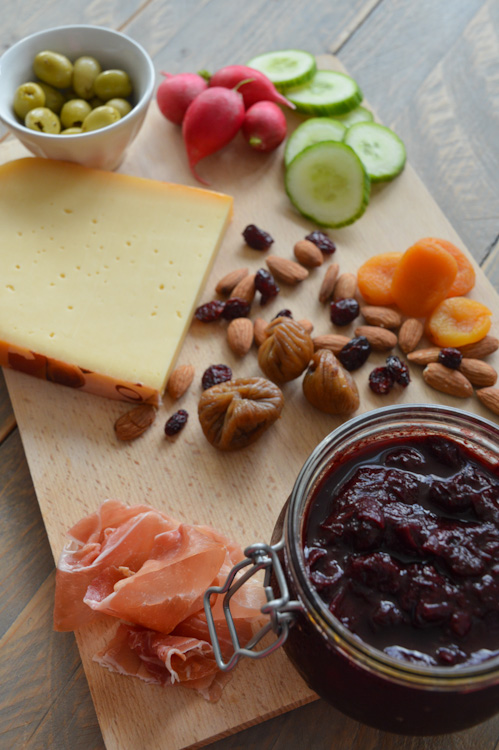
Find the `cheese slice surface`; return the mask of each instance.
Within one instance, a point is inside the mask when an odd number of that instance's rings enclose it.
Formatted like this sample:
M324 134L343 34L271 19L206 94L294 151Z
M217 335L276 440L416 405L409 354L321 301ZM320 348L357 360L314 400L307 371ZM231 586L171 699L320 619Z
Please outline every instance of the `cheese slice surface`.
M137 395L126 397L126 386L141 384L146 391L161 393L190 323L197 301L232 214L232 198L215 192L85 168L78 165L30 157L0 165L0 319L0 364L15 367L27 357L48 359L16 368L44 377L43 370L49 370L48 378L65 383L69 376L50 378L51 363L77 368L73 384L108 396L142 401Z

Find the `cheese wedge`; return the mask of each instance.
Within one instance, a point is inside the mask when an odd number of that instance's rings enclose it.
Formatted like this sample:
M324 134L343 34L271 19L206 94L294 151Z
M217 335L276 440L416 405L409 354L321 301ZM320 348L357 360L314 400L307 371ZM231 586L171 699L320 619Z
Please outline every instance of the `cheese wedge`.
M232 214L232 198L211 191L85 168L78 165L30 157L0 165L0 365L107 397L136 402L158 402L187 330L199 297Z

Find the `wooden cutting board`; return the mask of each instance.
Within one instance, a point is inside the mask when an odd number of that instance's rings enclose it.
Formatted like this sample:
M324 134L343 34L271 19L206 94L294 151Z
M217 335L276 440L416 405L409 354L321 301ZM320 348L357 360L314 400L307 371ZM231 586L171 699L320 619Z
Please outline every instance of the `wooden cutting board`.
M96 509L105 498L116 497L129 504L146 502L186 522L211 524L244 545L269 540L276 519L303 462L317 443L341 422L315 410L304 400L299 380L284 386L285 406L281 420L253 446L230 456L218 452L206 442L196 417L202 371L211 364L222 362L231 365L235 376L259 375L255 348L242 360L232 355L225 340L225 324L203 325L194 321L177 362L194 364L197 376L188 394L175 404L166 396L153 428L133 444L119 444L114 435L113 423L128 407L10 371L4 372L54 557L59 558L67 529L85 514ZM152 687L134 679L111 674L91 661L114 626L91 626L76 635L106 746L111 750L171 750L199 746L315 699L280 650L263 661L241 663L218 704L210 705L192 691ZM282 148L270 155L256 154L238 137L227 149L201 162L199 171L215 189L235 196L234 217L200 301L211 300L217 280L230 270L244 265L255 271L265 265L263 255L246 247L240 234L248 223L257 223L275 237L272 253L291 258L293 245L314 227L293 210L283 190ZM384 251L402 251L422 236L436 235L464 246L409 164L396 181L375 188L365 216L351 227L330 232L338 248L333 260L339 263L341 271L354 271L369 256ZM180 130L163 119L153 102L144 126L119 171L144 177L196 185L188 170ZM392 403L438 401L494 418L474 397L464 400L444 396L424 385L419 368L412 367L412 384L404 391L395 388L389 396L377 397L367 387L369 370L385 361L383 355L372 355L367 365L355 374L361 396L360 412ZM318 290L328 261L298 287L284 287L275 302L263 308L255 301L252 316L273 317L281 308L290 308L296 318L309 318L314 324L314 335L332 332L326 308L318 303ZM164 440L163 427L168 416L181 406L191 414L187 426L174 443ZM498 296L479 268L472 296L498 311ZM0 163L28 155L14 140L0 146ZM342 68L335 59L325 55L319 60L321 67ZM301 121L298 115L289 115L290 129ZM352 335L354 325L343 331ZM495 319L492 332L498 333Z

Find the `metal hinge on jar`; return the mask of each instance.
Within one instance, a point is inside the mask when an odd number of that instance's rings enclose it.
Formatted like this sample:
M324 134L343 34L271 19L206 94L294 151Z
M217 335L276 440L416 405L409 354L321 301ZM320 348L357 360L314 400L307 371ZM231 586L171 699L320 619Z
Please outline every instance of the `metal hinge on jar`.
M273 546L263 543L255 543L244 550L245 559L232 568L223 586L208 588L204 596L204 606L210 635L216 661L219 668L225 672L234 668L242 656L258 659L269 655L284 643L295 618L295 613L303 608L300 602L291 600L281 564L277 555L284 545L283 541ZM245 645L241 647L230 608L231 598L250 578L261 570L265 571L263 585L267 601L261 608L262 614L268 616L269 620ZM223 605L224 613L234 651L227 663L223 659L210 603L211 596L215 594L224 594ZM269 646L257 651L252 649L271 631L275 632L276 638ZM280 596L275 596L273 588L270 584L272 574ZM249 569L239 576L245 568Z

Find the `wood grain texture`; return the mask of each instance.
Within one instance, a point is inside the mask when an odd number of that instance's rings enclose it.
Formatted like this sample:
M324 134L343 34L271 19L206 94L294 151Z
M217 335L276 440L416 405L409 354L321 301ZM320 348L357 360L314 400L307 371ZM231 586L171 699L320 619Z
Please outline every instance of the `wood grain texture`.
M480 228L482 214L471 216L467 208L469 199L478 207L482 196L485 220L499 216L496 208L489 210L490 184L487 174L488 164L496 164L497 147L492 137L498 130L489 104L481 99L476 110L467 110L469 61L474 82L490 75L498 58L497 41L487 19L492 18L498 3L472 0L428 0L415 3L386 0L352 3L342 0L302 5L287 3L285 12L277 14L278 26L270 23L283 3L251 1L255 12L246 6L243 17L252 22L241 30L235 5L231 2L124 2L95 0L90 4L53 0L42 4L23 0L21 14L19 3L8 0L3 4L0 52L27 33L52 25L77 22L99 23L139 34L147 49L152 38L162 67L178 72L202 60L198 67L215 66L214 59L204 53L206 46L221 65L238 60L241 40L248 51L302 45L317 53L331 47L354 75L359 76L366 95L384 122L403 129L411 161L477 260L484 257L483 246L489 253L483 267L490 280L499 288L498 231L478 240L467 224ZM42 587L36 609L16 607L8 659L5 639L0 640L0 747L37 749L104 748L82 667L75 672L74 688L70 689L65 664L72 675L77 654L73 636L52 633L50 629L52 585ZM499 744L497 719L472 730L443 738L403 738L376 732L350 721L321 701L316 702L212 744L213 750L259 749L292 750L333 748L339 750L494 750ZM38 661L36 699L29 689L31 669L30 649L45 654L56 648L63 653L61 660L44 660L44 673ZM473 174L473 195L461 187L462 172L456 185L446 181L446 165L457 161ZM476 132L496 150L477 149L477 161L462 160L462 144ZM24 563L8 570L20 590L31 585L32 568ZM438 127L439 118L448 123L453 111L466 113L460 120L459 138L446 139L446 129ZM26 463L15 483L17 493L36 500ZM0 462L22 461L21 453L8 446L10 439L0 446ZM426 153L427 130L445 148L446 160L440 160L434 146ZM12 412L0 384L0 413L7 415L8 433L13 425ZM30 712L12 720L11 698L22 707L22 690L27 692L25 708ZM417 128L411 126L411 118L422 102L431 118L419 117ZM171 26L175 34L163 45L161 38ZM32 528L38 527L40 546L43 537L41 515ZM46 609L39 628L30 626L41 616L38 606ZM7 555L0 550L0 565L3 571ZM12 474L2 472L4 489ZM4 611L3 586L0 590L0 610ZM432 69L442 67L435 83ZM489 80L497 93L494 73ZM45 537L46 560L51 556ZM50 691L39 689L44 680ZM388 96L387 91L396 91L397 97ZM149 8L146 21L142 15Z
M464 4L425 0L417 4L391 1L382 3L372 15L369 23L352 36L341 50L339 56L351 73L357 78L382 121L396 130L406 143L410 161L477 261L482 262L499 234L499 150L496 145L499 128L499 4L493 0L484 3L474 0ZM404 13L395 12L403 4Z
M2 747L17 748L23 747L61 749L70 748L100 750L104 746L73 634L55 634L52 630L52 616L55 575L53 569L0 640L1 658L0 663L0 743ZM51 554L48 545L44 543L46 553Z
M228 349L223 327L193 323L179 360L196 365L197 383L183 399L183 405L193 416L184 434L173 444L166 444L161 429L174 404L166 398L155 425L134 445L117 445L111 426L124 406L32 379L19 373L5 373L53 552L59 555L67 527L108 497L118 497L129 503L146 501L184 520L210 523L244 544L269 539L278 511L290 490L298 470L314 445L340 421L313 410L304 402L298 382L285 386L286 407L282 420L255 446L233 455L218 454L205 442L195 418L200 373L213 361L227 361L237 375L257 374L255 354L239 361ZM171 749L201 743L314 698L280 652L261 663L242 663L218 704L209 707L187 691L172 691L165 708L164 691L113 675L95 665L90 659L109 634L109 626L93 626L76 635L105 740L109 748L163 748L167 732ZM203 161L203 174L219 190L235 194L235 214L202 299L211 299L217 279L239 264L258 268L263 260L243 244L240 234L245 225L256 220L275 236L280 255L291 257L293 244L311 225L293 211L283 192L279 153L257 160L244 143L236 141L223 152ZM380 245L389 251L407 247L421 232L421 216L425 216L424 232L461 242L409 165L398 180L373 192L372 202L361 222L333 233L339 247L335 257L343 271L352 271ZM177 129L162 119L153 103L144 128L122 166L122 172L195 184L187 168ZM262 311L269 319L282 307L291 307L297 317L312 318L318 335L331 329L325 309L316 301L323 266L297 288L283 288L280 297ZM380 399L369 392L366 367L357 376L364 410L397 400L416 401L435 400L486 413L475 398L463 403L428 390L416 370L410 391ZM498 299L483 274L479 273L475 293L481 299L495 306ZM22 148L16 145L3 149L3 158L13 158ZM322 58L321 65L336 65L330 58ZM296 125L297 117L290 114L290 126ZM372 367L383 356L372 357ZM253 686L266 685L266 693Z
M264 50L294 47L325 52L341 43L343 32L358 25L371 11L376 0L352 0L347 3L317 2L305 4L299 0L287 0L285 5L275 0L254 0L244 3L235 3L230 0L189 0L182 4L182 10L174 3L152 2L126 26L126 32L148 49L158 71L163 70L173 73L206 69L213 72L221 66L238 63L245 64L250 58Z
M12 431L15 427L16 424L14 415L11 404L9 399L4 377L2 372L0 372L0 444Z
M29 474L19 432L15 430L1 445L2 479L0 494L0 539L2 578L2 593L0 607L0 634L6 632L15 621L19 613L29 602L53 568L53 558L45 542L45 534L40 522L41 515L33 488L29 480ZM24 584L21 590L17 584L18 576L22 577Z

